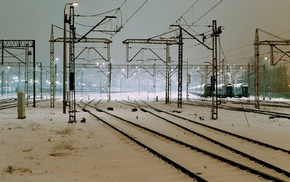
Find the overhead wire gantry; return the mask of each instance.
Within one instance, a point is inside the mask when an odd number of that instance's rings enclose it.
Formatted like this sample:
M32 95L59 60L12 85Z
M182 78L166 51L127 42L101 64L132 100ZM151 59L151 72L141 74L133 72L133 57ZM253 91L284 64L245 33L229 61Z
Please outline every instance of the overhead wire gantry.
M290 55L286 52L279 48L278 46L289 46L290 44L290 40L285 40L285 39L273 34L258 28L255 31L254 47L254 51L255 71L255 108L259 109L260 107L259 99L260 95L260 75L259 71L260 65L260 45L266 45L270 46L270 55L271 65L274 66L280 61L282 57L286 55L286 56L290 57ZM281 39L279 40L268 40L260 41L259 32L262 32L278 39ZM276 61L278 62L274 62L274 57L273 52L274 54L274 48L283 53L283 56Z
M123 44L126 44L126 60L127 62L131 62L134 57L131 60L129 57L129 48L130 50L129 44L153 44L166 45L166 57L165 61L166 67L166 88L165 99L165 103L167 104L169 103L170 81L170 46L179 43L174 39L127 39L123 41ZM154 54L156 55L155 52ZM159 57L158 54L157 56Z
M222 32L221 27L217 27L217 25L216 20L212 20L212 35L211 33L212 40L212 47L207 46L204 42L198 39L197 37L193 35L180 25L170 25L179 27L179 40L178 44L179 46L178 53L179 57L178 64L178 107L182 107L182 75L183 55L183 32L188 35L193 39L197 41L202 45L207 48L207 49L212 51L212 64L211 62L212 68L211 86L212 100L212 119L216 120L218 117L218 110L217 89L217 74L218 70L217 57L217 41L221 32ZM207 38L203 36L203 40Z
M50 107L52 107L53 108L55 104L55 74L54 52L55 54L54 47L54 43L62 43L64 42L64 38L62 37L54 38L53 27L53 25L52 24L51 31L51 36L49 41L50 43L50 87ZM110 44L113 42L109 39L105 38L83 38L81 39L77 39L79 43L83 43L100 44L105 44L105 47L107 51L107 55L102 57L106 58L106 62L110 60ZM73 41L69 38L66 38L66 43L70 43ZM65 113L66 111L65 106L66 108L66 103L65 103L63 107L63 112ZM67 70L68 65L64 65ZM66 102L66 94L64 97ZM65 82L62 84L66 85ZM84 51L86 48L83 49L83 50Z
M2 40L4 39L0 40L1 54L1 63L3 66L4 62L4 52L6 52L11 55L18 60L24 64L25 64L27 69L28 69L28 57L31 56L32 56L33 66L33 107L36 107L36 67L35 48L35 40ZM16 48L20 48L25 50L25 61L23 61L16 56L7 49L18 49ZM30 50L32 47L32 51Z
M121 12L121 8L126 1L124 1L120 7L110 11L93 15L84 15L74 14L74 6L78 3L69 3L65 4L64 11L64 19L63 34L63 38L54 39L53 30L53 26L52 28L50 40L50 55L51 89L50 106L54 108L55 92L55 79L54 51L54 42L63 42L63 113L66 113L66 109L67 103L69 106L69 122L76 122L75 117L76 119L75 101L75 59L76 61L75 52L75 43L102 43L107 44L106 48L108 53L107 55L107 59L105 59L105 56L100 56L106 61L110 61L110 46L111 40L102 38L88 38L87 35L94 31L94 32L107 33L111 34L113 36L123 28L124 24L120 26L116 26L117 29L107 30L106 24L110 23L112 19L117 18L116 16L107 16L103 17L103 15L115 11L115 15L119 12ZM94 26L85 34L77 37L75 24L75 17L92 17L101 16L104 18ZM67 67L66 60L67 42L69 45L69 99L67 99L66 90L66 76L66 71ZM146 0L125 23L125 24L145 5L148 0ZM67 32L66 28L66 24L69 24L69 38L66 37ZM69 10L69 14L67 14L66 9L66 5L70 5ZM110 90L111 77L109 81L108 89ZM105 28L95 29L100 26L105 26ZM85 26L82 24L76 23L78 25ZM99 55L101 54L95 49ZM109 63L109 68L111 65ZM110 101L110 95L109 98Z

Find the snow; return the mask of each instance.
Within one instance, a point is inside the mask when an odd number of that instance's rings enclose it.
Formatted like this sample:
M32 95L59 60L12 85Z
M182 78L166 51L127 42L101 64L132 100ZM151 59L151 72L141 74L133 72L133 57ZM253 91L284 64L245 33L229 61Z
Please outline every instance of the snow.
M97 121L86 113L81 111L76 113L78 122L81 118L85 117L88 122L84 123L68 124L68 114L62 114L62 104L61 99L56 101L55 108L49 108L49 102L37 103L36 109L31 106L26 108L26 119L17 119L17 108L13 108L0 111L1 118L0 123L0 181L8 182L25 181L192 181L192 180L172 167L158 159L150 153L134 144L130 143L128 139L115 132L105 125ZM177 108L177 104L172 103L165 106L162 94L158 95L159 101L151 101L157 96L144 94L144 100L155 106L167 111L175 109L183 111L179 115L213 126L267 143L290 150L290 123L288 119L279 118L269 119L269 116L252 113L245 113L222 110L218 110L219 114L218 120L211 120L210 108L183 105L182 109ZM140 99L140 95L128 94L114 94L110 103L103 99L101 103L103 107L117 105L116 100L129 100ZM113 114L134 118L137 116L140 121L148 116L142 112L134 113L129 110L126 114L123 109L115 108ZM81 98L85 101L98 97L92 95ZM280 108L275 108L275 111L284 112L290 112L286 109ZM199 120L200 116L204 120Z

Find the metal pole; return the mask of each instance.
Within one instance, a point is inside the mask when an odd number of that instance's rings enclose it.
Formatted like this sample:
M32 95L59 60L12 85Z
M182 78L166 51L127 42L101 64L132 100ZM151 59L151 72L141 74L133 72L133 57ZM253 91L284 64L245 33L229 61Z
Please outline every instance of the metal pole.
M33 107L36 107L36 65L35 50L35 40L33 40Z
M6 70L6 96L9 96L9 71L10 67L9 66Z
M112 100L111 99L111 85L112 79L111 81L112 77L112 64L110 63L108 64L109 68L109 72L108 85L108 101Z
M210 79L208 77L209 73L208 69L208 65L205 65L205 76L201 75L201 82L204 83L208 83L208 79Z
M190 79L190 75L188 73L188 60L187 62L187 68L186 73L187 77L186 86L186 97L187 101L189 99L188 86L189 88Z
M212 115L212 119L216 120L218 119L218 115L217 98L217 62L217 38L218 34L217 29L216 20L213 20L212 29L212 40L213 38L212 45L212 75L211 79L212 101L212 111L211 109Z
M170 45L168 44L166 44L166 91L165 100L165 104L168 104L169 102L169 88L170 82L169 84L170 80L170 54L169 56L170 52Z
M4 71L1 71L1 96L5 95L4 94Z
M102 77L101 72L98 73L100 73L99 76L99 84L100 90L99 88L100 92L100 98L102 95L102 88L101 75Z
M141 73L140 75L141 71L139 66L137 74L138 80L138 95L140 98L141 86L141 82L140 84L141 78L140 79L141 75Z
M20 79L21 75L21 71L20 62L17 64L19 65L18 70L18 93L20 90L20 85L21 77Z
M54 68L55 81L56 82L58 78L57 69L57 64L54 65L55 70ZM54 87L56 87L53 89L57 90L56 85L55 83ZM59 80L60 82L60 79Z
M66 81L67 83L66 78L67 78L66 73L66 65L67 63L66 58L67 60L66 55L66 30L67 16L65 10L66 12L66 6L65 4L64 11L64 18L63 35L63 40L64 38L63 43L63 112L65 115L66 111L66 107L67 103L66 98Z
M265 100L266 90L266 71L265 73L266 69L266 65L264 63L263 68L263 100Z
M74 17L74 6L71 5L70 8L70 17L69 15L70 23L70 40L71 40L69 48L69 121L67 122L71 123L75 123L76 121L76 112L75 93L75 44L75 36Z
M272 94L271 91L271 79L272 81L271 76L271 72L270 63L270 59L268 62L268 96L270 101L271 99Z
M83 97L84 88L83 84L84 86L84 77L83 70L82 68L81 75L82 73L81 84L81 91Z
M1 49L2 63L3 66L4 62L4 41L2 38L1 42L1 46L2 44Z
M226 60L222 59L222 73L223 79L223 83L226 83L227 81L227 75L225 69L225 63L224 65L225 61Z
M156 98L156 66L157 65L153 64L153 90L155 98Z
M248 84L248 90L249 94L248 98L248 102L250 102L251 88L250 78L251 72L250 74L251 69L250 68L250 64L248 64L248 73L247 77L249 78L247 78L248 82L247 80Z
M53 73L55 73L54 60L54 36L53 25L51 25L51 29L50 44L50 82L49 86L50 88L50 107L53 108L55 107L55 76L57 76Z
M42 76L43 70L42 63L40 63L40 89L41 101L43 98L43 87Z
M27 108L28 106L28 100L29 98L28 95L29 97L28 92L28 60L29 60L28 58L29 54L28 50L28 46L26 46L25 49L25 86L26 100Z
M183 67L182 69L183 61L183 40L182 33L182 29L180 26L179 37L179 41L178 46L179 44L178 59L179 57L178 62L178 108L182 108L182 71Z
M258 31L260 30L256 29L255 36L254 48L255 64L255 108L259 109L260 108L259 99L260 82L260 78L259 67L260 63L259 62L260 57L259 48L259 35Z

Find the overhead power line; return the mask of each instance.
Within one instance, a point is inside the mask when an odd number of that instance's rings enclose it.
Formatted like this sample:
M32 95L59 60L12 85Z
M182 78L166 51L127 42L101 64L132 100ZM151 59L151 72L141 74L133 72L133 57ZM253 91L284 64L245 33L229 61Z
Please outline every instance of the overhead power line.
M78 17L95 17L104 15L112 12L116 11L116 12L120 10L120 6L119 8L117 8L104 12L96 14L90 15L82 15L78 14L74 16Z
M181 17L177 20L174 22L176 23L182 19L183 19L183 15L184 16L196 5L199 0L197 0L191 5L193 6L189 6L191 7L187 10L185 12L182 16L181 14ZM173 22L173 24L174 24L174 23Z
M130 20L144 5L149 1L147 0L131 15L120 28L123 28Z
M210 9L204 14L194 22L191 24L193 25L203 18L204 17L216 7L224 0L220 0L219 2Z
M79 14L75 16L80 17L99 17L106 16L106 18L108 14L111 14L111 16L120 17L117 19L121 19L119 23L118 23L119 25L118 26L116 22L116 24L114 28L113 29L112 24L111 27L112 31L114 29L114 31L111 32L114 32L110 34L111 36L111 38L123 28L138 12L148 1L149 0L145 0L139 8L138 6L138 8L123 24L122 8L125 4L127 1L128 0L124 0L121 5L117 8L115 8L111 10L96 14L88 15L81 15ZM105 28L114 20L110 19L105 21L99 26L105 26ZM94 25L88 25L76 22L74 23L76 24L85 27L94 27ZM118 12L121 15L117 16Z

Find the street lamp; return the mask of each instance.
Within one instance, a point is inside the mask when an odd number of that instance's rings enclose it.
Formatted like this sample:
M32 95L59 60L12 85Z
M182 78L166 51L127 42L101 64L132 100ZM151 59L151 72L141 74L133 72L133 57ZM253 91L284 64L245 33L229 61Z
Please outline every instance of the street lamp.
M67 103L66 98L66 87L67 77L66 66L67 62L66 53L66 23L69 23L69 25L71 20L70 16L69 19L67 18L66 9L67 6L74 6L78 5L78 2L75 1L75 2L66 3L64 7L64 18L63 35L63 113L66 113L66 107Z

